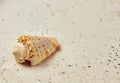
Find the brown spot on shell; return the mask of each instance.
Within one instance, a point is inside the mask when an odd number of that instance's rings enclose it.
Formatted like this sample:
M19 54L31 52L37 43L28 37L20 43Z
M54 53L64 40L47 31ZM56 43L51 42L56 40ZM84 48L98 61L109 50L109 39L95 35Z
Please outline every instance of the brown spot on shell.
M27 45L27 46L29 50L30 45L29 42Z
M39 57L39 54L36 55Z
M27 44L27 42L29 39L29 37L24 35L20 36L17 40L18 40L18 42L25 44Z
M44 47L45 45L46 44L41 45Z
M31 55L30 58L34 57L34 55Z
M37 47L40 48L40 46Z
M31 54L33 51L34 50L30 50L29 53L30 56Z
M40 40L40 38L37 39Z
M50 49L50 52L52 52L52 49Z
M41 50L40 52L41 57L42 55Z
M36 51L37 52L38 52L37 48Z
M35 44L35 42L32 43Z
M46 57L50 56L49 55L48 51L46 51Z
M56 44L54 43L52 43L52 45L55 49L56 48Z

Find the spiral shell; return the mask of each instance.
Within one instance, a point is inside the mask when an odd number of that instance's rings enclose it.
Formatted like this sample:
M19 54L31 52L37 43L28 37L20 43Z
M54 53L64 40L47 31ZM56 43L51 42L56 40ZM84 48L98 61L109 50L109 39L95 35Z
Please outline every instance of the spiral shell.
M13 49L13 55L14 55L17 62L22 63L27 62L25 61L30 61L31 63L31 65L36 65L40 63L42 61L48 57L54 52L55 52L57 48L59 45L56 39L52 37L45 37L33 36L21 35L18 39L18 40Z

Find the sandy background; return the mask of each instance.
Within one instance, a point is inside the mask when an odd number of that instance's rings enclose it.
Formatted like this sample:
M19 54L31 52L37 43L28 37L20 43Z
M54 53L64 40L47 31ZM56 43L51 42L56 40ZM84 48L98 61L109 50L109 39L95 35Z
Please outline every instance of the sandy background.
M0 83L120 83L120 0L0 0ZM46 60L41 63L40 65L32 67L18 64L12 55L12 49L16 39L20 34L47 36L53 36L57 38L61 46L61 50L57 52L52 56Z

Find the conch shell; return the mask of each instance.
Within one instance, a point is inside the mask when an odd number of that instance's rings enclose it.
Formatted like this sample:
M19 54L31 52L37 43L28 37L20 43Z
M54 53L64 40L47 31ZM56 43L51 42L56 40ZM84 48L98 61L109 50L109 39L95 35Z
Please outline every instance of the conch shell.
M26 61L30 61L31 63L31 65L37 65L42 61L48 57L53 53L54 53L59 45L57 41L54 37L47 37L33 36L21 35L18 39L18 40L13 49L13 55L14 55L17 62L21 63L25 63Z

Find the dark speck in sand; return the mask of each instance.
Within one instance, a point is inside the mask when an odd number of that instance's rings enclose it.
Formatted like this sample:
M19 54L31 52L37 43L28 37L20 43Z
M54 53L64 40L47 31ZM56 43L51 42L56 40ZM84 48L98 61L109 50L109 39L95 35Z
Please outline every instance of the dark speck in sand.
M88 68L92 67L90 66L89 64Z

